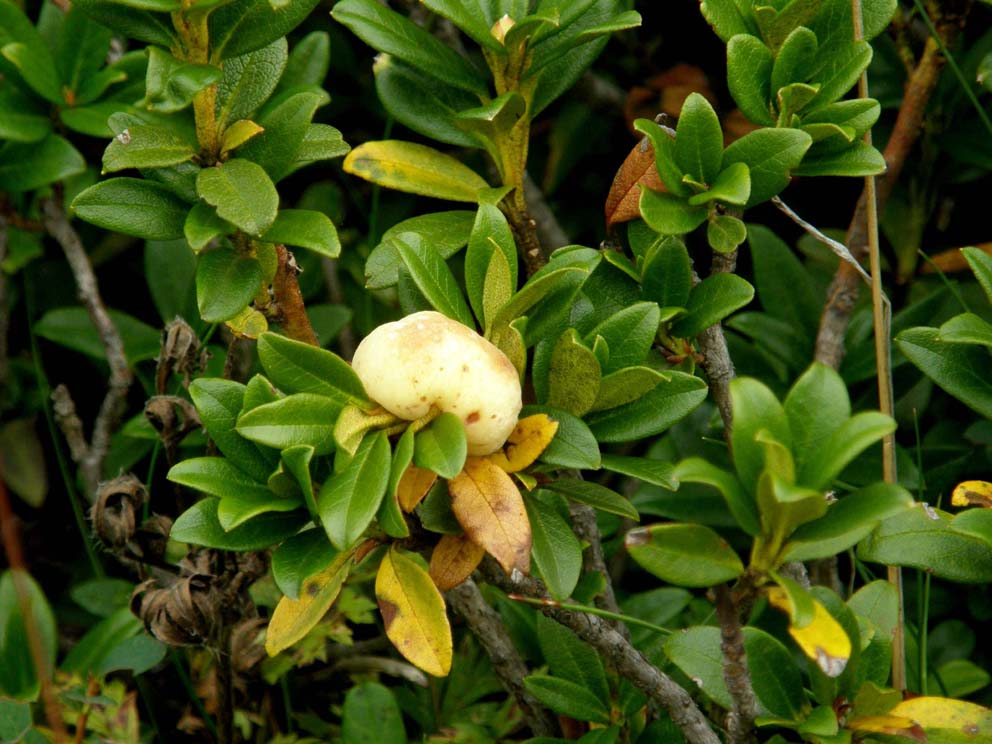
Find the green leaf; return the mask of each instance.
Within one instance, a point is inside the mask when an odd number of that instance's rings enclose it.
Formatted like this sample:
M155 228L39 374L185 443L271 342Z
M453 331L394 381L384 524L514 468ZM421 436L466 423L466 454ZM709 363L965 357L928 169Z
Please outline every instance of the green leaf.
M641 366L631 366L619 370L602 377L596 399L590 409L591 412L609 409L635 401L669 379L666 375L649 367Z
M829 77L814 76L813 81L822 84L816 98L817 105L823 105L832 103L843 97L848 91L857 84L858 80L870 63L872 58L872 49L868 41L856 41L846 50L844 62L835 68Z
M503 44L498 41L491 30L501 12L510 12L507 8L500 7L500 3L492 2L477 2L473 0L424 0L423 4L433 12L448 19L479 45L496 52L504 52ZM510 16L519 20L518 16Z
M760 39L748 34L739 34L730 39L727 46L727 82L731 95L743 114L754 123L766 126L775 126L775 119L770 109L772 89L769 82L773 68L773 56L771 51Z
M684 174L675 161L675 144L674 137L668 133L672 130L663 129L660 125L650 119L638 119L633 123L636 130L646 135L650 141L654 151L656 168L667 190L673 195L685 197L690 196L693 192L691 188L683 182Z
M289 54L287 63L276 90L281 91L309 86L322 86L328 73L330 62L330 35L323 31L313 31L295 43Z
M572 478L559 478L542 485L542 488L560 493L575 501L589 505L598 510L624 517L639 522L640 516L629 500L612 490L595 482Z
M36 142L46 137L52 131L52 121L45 108L36 98L12 85L6 85L0 91L0 139L21 142Z
M446 412L437 417L428 427L416 434L413 461L419 467L431 470L446 479L453 478L461 472L467 456L467 447L465 427L461 418L454 414Z
M279 197L273 183L261 166L248 160L234 158L222 164L201 170L198 175L196 185L198 195L217 209L218 216L232 223L250 235L260 236L272 225L277 215Z
M737 578L745 569L737 553L716 533L703 525L668 523L632 530L625 536L625 546L633 559L646 570L667 583L688 587L706 587Z
M209 35L212 61L226 60L261 48L286 35L306 18L316 6L318 0L296 0L292 2L274 3L269 0L236 0L218 7L209 17Z
M30 191L51 183L59 181L82 172L86 167L82 156L67 140L54 134L50 134L39 142L9 142L0 147L0 190L11 192Z
M751 251L758 296L766 313L800 329L809 337L813 337L819 327L822 303L810 273L796 257L791 249L773 232L763 225L749 224L748 229L748 241Z
M880 152L872 146L860 140L856 140L843 150L832 152L820 152L819 147L814 147L799 167L794 170L795 175L808 176L825 176L830 175L855 177L882 174L886 167L884 158Z
M740 527L749 535L758 535L762 530L755 498L746 491L737 477L700 457L694 457L681 461L676 467L674 473L676 480L683 482L705 484L718 490L724 499L728 509Z
M803 561L829 557L846 551L868 535L879 523L908 509L913 504L913 498L906 490L896 484L878 483L845 496L829 506L825 516L800 526L790 537L784 560L798 560Z
M600 323L584 336L587 344L601 335L607 343L610 352L609 363L602 371L607 374L623 368L639 364L643 362L654 341L660 322L660 313L658 305L653 302L638 302L627 307Z
M198 258L196 273L197 303L201 317L208 322L222 322L235 316L251 303L263 283L262 269L257 258L242 255L232 247L226 245L201 252Z
M568 329L557 342L552 353L549 370L549 391L547 403L553 407L560 408L578 416L585 414L594 404L599 390L601 374L599 363L592 351L580 341L576 329Z
M471 312L454 277L439 253L430 246L416 233L404 233L395 239L396 250L418 289L436 310L470 328L475 328Z
M747 228L741 220L731 215L718 215L709 220L707 227L707 241L712 249L720 253L730 253L743 243L747 236Z
M674 335L683 338L691 338L748 304L754 297L754 288L746 280L736 274L724 273L717 273L709 276L692 289L686 309L687 313L674 323L671 330Z
M311 161L344 154L347 150L338 131L326 125L312 125L311 120L322 100L322 96L310 91L303 91L290 96L271 109L266 111L258 123L264 128L263 132L254 137L238 150L239 157L245 158L262 167L274 183L278 182L291 173L299 160ZM307 138L311 135L331 134L329 150L318 148L316 140L307 144Z
M364 682L349 689L346 695L342 712L342 739L347 742L376 742L376 744L406 744L408 741L403 722L402 713L394 695L388 688L376 682Z
M807 81L817 52L818 42L816 35L808 28L804 26L797 26L789 34L782 43L775 56L774 64L771 70L771 91L777 92L782 88L793 83L801 83ZM771 125L772 121L765 124Z
M8 34L4 33L0 40L0 54L17 69L25 83L35 92L48 101L55 104L64 104L61 81L53 57L47 45L34 27L22 22L15 26L15 41L7 41ZM21 14L11 3L4 3L0 8L0 21L4 26L13 20L12 13Z
M146 633L140 633L116 644L103 658L96 670L97 675L106 675L115 671L128 671L135 675L139 675L151 670L163 660L169 648L165 644Z
M40 586L26 571L19 569L9 569L0 574L0 657L4 663L0 665L0 695L26 701L36 700L41 687L27 632L18 594L21 589L25 593L31 616L30 622L33 626L38 639L44 668L41 672L50 679L55 667L57 635L55 619L50 606Z
M270 44L254 51L227 59L223 64L222 75L217 85L216 96L216 129L222 132L232 123L238 120L250 118L274 91L287 63L288 55L288 46L285 38L279 38Z
M828 488L841 471L859 454L886 435L894 431L896 427L895 421L888 416L877 412L862 412L847 420L824 441L819 448L812 451L811 456L797 475L798 481L804 485L820 490Z
M233 381L216 378L199 378L190 385L189 391L207 433L220 452L236 466L248 474L256 481L265 482L276 465L277 457L269 450L260 448L237 433L236 428L237 419L242 409L245 395L245 386Z
M692 264L687 250L683 242L674 238L663 239L655 251L649 254L644 265L641 291L644 297L655 302L661 308L686 307L692 286Z
M164 113L180 111L190 105L196 93L221 79L221 69L210 65L192 64L180 60L162 49L153 46L147 48L148 62L146 77L145 99L140 104L149 110Z
M195 153L193 147L172 131L160 126L134 126L126 129L114 138L105 150L103 158L103 172L107 173L132 168L153 168L173 165L191 160Z
M398 500L398 491L399 483L412 461L415 444L414 439L415 433L409 426L396 442L393 448L387 491L380 508L377 518L378 523L386 533L392 537L401 538L408 537L411 532L404 516Z
M476 67L432 35L403 16L380 5L374 0L344 0L333 7L332 17L347 27L369 45L381 52L390 54L423 72L460 89L483 96L488 94L485 80Z
M34 330L37 335L96 359L106 360L106 353L102 340L87 311L82 306L50 309L37 322ZM111 321L121 337L126 358L131 363L152 359L158 355L161 346L160 331L129 315L113 309L107 311Z
M671 463L660 460L612 454L603 454L602 459L602 467L607 470L634 478L643 482L673 491L678 489L679 481L675 474L675 468Z
M707 385L699 378L680 372L672 371L666 373L671 379L658 385L652 390L635 401L609 410L591 413L586 418L586 422L598 440L602 442L615 442L630 441L660 433L681 419L694 409L706 398Z
M522 418L542 412L558 424L558 429L553 440L539 457L541 462L562 468L589 469L597 470L602 462L597 441L593 434L582 420L565 411L547 406L528 405L524 407L520 414Z
M603 700L580 684L574 681L543 675L532 674L524 678L524 686L529 693L554 712L577 720L601 723L610 723L610 712Z
M288 538L273 551L271 562L273 579L281 592L292 599L298 599L303 584L306 580L328 568L339 554L331 545L323 529L318 528L305 530Z
M310 463L314 454L314 449L307 445L285 448L281 453L281 467L291 475L298 485L311 516L316 516L316 502L310 470Z
M812 142L812 138L802 130L781 128L774 129L766 128L751 132L731 144L723 153L722 169L740 161L748 166L751 180L751 191L746 206L752 206L766 201L780 192L788 185L792 170L799 165Z
M87 675L89 673L97 673L107 656L122 642L142 632L142 622L125 606L103 619L89 630L73 648L61 664L61 670L71 674Z
M896 337L896 344L905 356L939 386L987 418L992 418L992 382L984 371L988 364L988 353L986 349L966 345L941 342L939 329L920 327L905 330Z
M518 279L518 267L516 247L510 227L501 211L493 204L480 204L469 238L465 259L465 280L468 296L477 318L489 325L494 318L495 313L489 315L485 313L483 296L485 292L486 279L493 261L493 254L498 251L502 254L509 272L510 295L516 291Z
M486 181L473 170L454 158L428 146L395 140L364 143L350 152L344 162L344 170L351 174L390 188L431 197L466 202L478 202L480 190L488 188Z
M457 113L478 106L478 96L442 83L435 78L421 72L386 54L380 54L374 65L376 89L380 101L393 118L418 133L451 145L475 148L482 146L483 142L477 134L464 130L459 124Z
M708 191L692 196L687 200L690 205L705 204L714 201L743 206L747 201L750 191L750 176L747 166L742 163L735 163L720 172Z
M151 12L131 3L123 3L112 0L80 0L72 4L91 18L124 37L154 44L167 49L172 48L178 44L170 17L161 12Z
M602 700L607 700L610 696L609 686L603 664L595 650L579 638L570 630L541 613L537 613L536 620L537 639L543 656L551 671L557 678L573 680Z
M297 532L307 519L302 511L262 514L229 531L225 531L218 522L217 512L220 500L216 498L207 498L196 503L177 518L170 533L170 539L178 541L222 550L241 551L261 550L278 543Z
M273 224L262 237L264 241L303 247L330 258L335 258L340 254L341 246L335 226L323 212L297 209L280 210Z
M396 249L395 238L401 234L407 232L417 233L427 242L446 260L467 244L477 213L470 211L460 210L427 214L401 221L385 232L379 245L375 247L369 256L365 268L366 287L370 289L381 289L393 286L398 282L398 268L403 264Z
M25 738L32 728L32 716L30 703L21 703L10 700L0 700L0 741L7 742L32 741Z
M532 532L532 555L552 597L560 601L570 597L579 579L582 568L582 549L573 531L556 507L544 501L539 492L525 498L525 505Z
M349 364L331 352L272 333L266 333L259 338L258 345L259 358L269 377L278 388L291 393L311 393L331 399L339 410L347 405L354 405L364 408L368 406L368 400L361 382Z
M199 252L217 238L234 233L236 229L233 225L217 216L215 209L204 202L198 202L190 210L186 217L183 228L184 235L189 246L195 252Z
M700 4L702 13L720 39L726 43L737 34L749 33L753 29L742 14L740 0L702 0Z
M830 438L850 417L850 404L845 384L839 374L831 368L819 363L813 363L795 383L785 399L784 408L792 438L792 447L797 471L801 473L812 458L826 445Z
M787 417L781 404L769 388L755 379L739 378L731 382L731 394L734 422L732 441L735 467L742 483L753 495L758 477L765 466L765 449L757 437L762 430L766 430L773 439L787 448L791 448L792 440Z
M77 94L76 101L80 102L82 97L78 95L92 79L100 74L100 69L105 63L112 39L112 32L105 27L94 22L78 9L71 9L65 15L55 55L60 78L67 88ZM112 73L116 76L122 75L116 70Z
M689 233L705 221L709 209L704 205L693 206L683 199L670 193L656 191L642 187L639 205L640 213L647 224L658 233L665 235L679 235Z
M973 313L963 313L949 320L940 327L938 338L941 342L980 345L988 347L992 346L992 325Z
M712 183L718 175L723 151L723 135L719 120L710 103L700 93L691 93L683 103L676 132L674 155L676 163L682 171L700 183Z
M759 705L759 714L771 714L790 721L796 719L807 704L799 671L788 649L774 637L757 628L743 627L744 643L751 680ZM724 681L720 631L717 627L694 627L671 635L665 644L665 652L675 665L698 684L702 692L719 705L730 709L733 703Z
M577 280L582 274L589 275L589 270L583 267L573 266L564 266L549 271L543 274L539 272L533 275L528 281L501 309L494 320L494 326L502 322L507 323L522 316L532 307L552 293L567 286L573 280Z
M182 227L190 207L165 187L147 180L131 178L113 178L93 185L76 196L72 203L72 211L82 219L105 229L149 240L170 240L184 237Z
M987 539L955 529L949 513L917 503L912 509L883 521L871 535L858 546L857 555L861 560L917 568L942 578L961 583L987 583L992 580L992 547Z
M385 431L379 431L366 437L343 469L332 476L323 484L317 498L318 513L322 524L332 544L340 551L350 547L360 538L375 516L388 484L390 468L390 449Z
M990 303L992 303L992 257L976 247L966 247L961 249L961 252L971 268Z
M334 449L333 431L335 422L341 408L336 401L324 396L310 393L297 393L270 403L264 404L245 412L238 418L237 431L247 439L278 449L283 449L299 445L313 446L315 454L326 454Z

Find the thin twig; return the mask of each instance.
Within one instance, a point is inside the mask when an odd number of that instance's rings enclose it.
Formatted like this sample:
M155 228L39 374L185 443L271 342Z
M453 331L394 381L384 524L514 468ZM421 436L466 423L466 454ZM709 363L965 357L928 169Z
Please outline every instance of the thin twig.
M519 706L534 736L556 737L559 733L555 716L524 688L523 680L529 673L527 667L514 645L500 617L485 600L474 581L470 578L446 593L447 602L466 622L473 633L482 645L492 662L494 670L504 686Z
M233 722L234 718L233 681L232 665L230 651L230 630L229 626L222 630L216 651L216 661L217 709L216 713L217 725L217 744L231 744L234 740L234 733Z
M726 584L715 587L715 601L717 616L720 623L723 678L732 701L732 707L727 716L728 744L747 744L754 740L754 720L757 714L757 704L748 666L743 634L738 609L734 602L732 593Z
M702 365L707 374L710 391L721 415L724 426L724 439L730 447L733 428L732 404L729 387L735 376L733 362L730 356L722 326L718 321L697 336L698 349L702 357ZM733 273L736 267L737 250L725 254L714 252L711 269L711 275L719 273Z
M28 647L35 673L40 685L40 692L47 721L53 731L55 744L63 744L68 741L68 733L63 720L61 706L52 687L49 670L41 637L31 605L31 597L25 581L28 571L21 543L15 515L10 502L6 484L0 479L0 541L3 545L11 571L17 601L28 643Z
M100 407L85 456L77 461L89 498L95 493L112 436L125 410L127 396L133 377L124 352L123 342L107 311L100 294L98 283L89 259L78 235L71 225L58 198L46 198L41 203L44 225L48 232L62 248L75 278L79 297L99 335L110 369L108 388Z
M569 506L573 530L580 541L588 542L588 546L583 552L583 573L601 574L604 578L605 585L603 591L595 597L594 601L597 607L619 614L621 611L616 598L609 569L606 564L602 547L602 541L595 510L590 506L576 502L570 502ZM625 639L630 640L630 631L623 622L615 620L611 624Z
M876 364L880 410L888 416L892 416L894 407L892 385L890 321L883 299L879 242L877 200L874 175L865 177L866 222L870 264ZM898 690L904 690L906 683L903 605L903 593L901 569L897 566L889 566L887 570L889 581L895 586L898 596L898 620L895 626L893 641L892 660L893 685ZM882 447L883 461L883 479L892 485L897 482L895 439L892 431L883 437ZM863 40L864 32L861 0L852 0L853 31L855 42ZM858 88L859 98L868 98L868 79L866 69L859 79ZM870 128L865 134L864 140L870 146L872 141Z
M696 704L685 690L672 679L655 667L608 623L593 615L575 612L548 604L541 609L545 614L574 632L610 662L623 677L627 679L652 700L666 709L674 723L680 728L689 744L719 744L719 739ZM480 567L485 579L507 593L521 593L538 598L549 598L542 581L529 577L521 577L515 582L490 558L485 558Z

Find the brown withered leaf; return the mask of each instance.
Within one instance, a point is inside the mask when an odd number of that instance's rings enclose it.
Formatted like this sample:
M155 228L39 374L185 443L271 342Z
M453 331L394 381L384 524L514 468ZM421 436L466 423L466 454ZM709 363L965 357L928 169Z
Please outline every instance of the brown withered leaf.
M448 482L452 502L452 509L457 520L470 538L493 556L509 575L515 568L525 574L529 573L530 553L532 536L529 522L521 495L508 474L485 457L468 457L462 472Z
M615 224L640 218L639 203L641 185L656 191L667 191L656 169L654 151L649 140L644 137L630 152L616 173L605 203L606 226L608 230Z
M953 273L968 270L970 266L960 248L953 248L930 256L930 261L921 263L919 274L932 274L938 271L945 273ZM992 242L987 242L973 246L987 254L992 255Z
M439 590L446 591L457 586L470 576L484 556L485 549L477 545L465 535L443 535L432 552L429 568L430 576Z
M407 513L411 513L426 495L437 479L437 475L432 471L417 466L411 463L402 476L397 487L397 499L402 509Z
M845 728L858 732L882 734L896 736L913 741L923 743L927 742L927 734L921 726L911 719L893 715L878 715L861 717L849 722Z

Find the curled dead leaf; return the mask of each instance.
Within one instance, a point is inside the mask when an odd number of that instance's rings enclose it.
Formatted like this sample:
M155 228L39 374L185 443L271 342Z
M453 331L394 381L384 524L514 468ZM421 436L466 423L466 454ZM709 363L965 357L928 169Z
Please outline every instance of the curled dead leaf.
M485 549L477 545L465 535L443 535L432 552L429 568L429 573L436 586L442 591L446 591L460 584L471 575L485 554Z
M656 169L654 151L649 140L645 137L632 149L616 173L605 203L606 226L608 230L615 224L640 218L639 202L641 193L640 185L656 191L667 191Z

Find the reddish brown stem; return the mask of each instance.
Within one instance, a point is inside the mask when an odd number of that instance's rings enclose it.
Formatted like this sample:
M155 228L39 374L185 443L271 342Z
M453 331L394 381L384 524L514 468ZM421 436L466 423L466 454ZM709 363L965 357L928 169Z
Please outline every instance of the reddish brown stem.
M287 337L315 346L319 346L318 340L307 316L297 277L299 270L291 253L282 245L276 245L278 268L272 284L275 301L279 311L279 322Z

